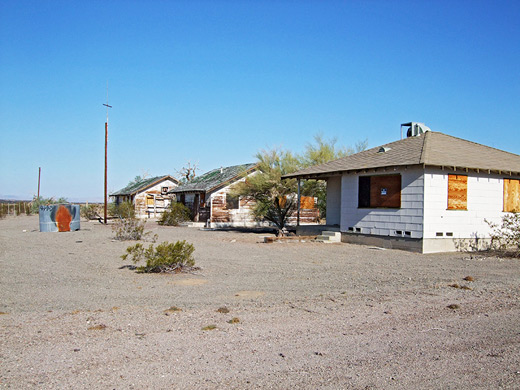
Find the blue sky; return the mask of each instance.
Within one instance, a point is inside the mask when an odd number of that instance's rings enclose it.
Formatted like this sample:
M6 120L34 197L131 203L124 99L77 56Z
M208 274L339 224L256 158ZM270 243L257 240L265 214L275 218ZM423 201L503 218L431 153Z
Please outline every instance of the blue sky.
M31 198L37 191L38 167L42 167L41 195L100 201L103 196L104 134L106 87L108 81L109 97L109 192L125 186L131 179L146 172L152 175L174 174L188 162L199 164L199 173L222 166L253 162L257 150L279 146L298 152L320 132L347 147L367 138L370 147L398 140L401 122L422 121L433 130L520 154L520 1L46 1L0 1L0 194Z

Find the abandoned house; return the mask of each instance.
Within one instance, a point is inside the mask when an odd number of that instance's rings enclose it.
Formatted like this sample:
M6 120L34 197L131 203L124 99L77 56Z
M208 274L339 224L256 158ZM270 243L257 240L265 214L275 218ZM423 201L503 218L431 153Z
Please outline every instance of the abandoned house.
M110 194L116 204L124 202L131 202L134 206L137 217L142 218L158 217L169 205L171 201L171 196L167 193L178 185L178 180L169 175L165 175L144 179L136 183L132 183L120 190Z
M301 180L318 179L327 181L327 225L339 225L342 241L410 250L427 253L483 248L489 245L491 229L485 220L499 223L504 213L520 211L520 156L438 132L434 132L421 123L411 122L401 125L407 128L406 138L323 164L308 168L285 176Z
M249 211L250 210L248 202L244 199L239 199L229 195L230 187L239 180L245 180L246 177L254 173L256 169L256 163L245 164L214 169L190 180L169 191L169 194L175 195L177 201L187 206L192 213L193 221L198 222L209 222L214 226L247 226L255 223Z
M176 195L176 200L190 208L194 222L203 222L213 227L250 227L263 225L255 220L251 212L251 208L254 204L252 200L241 197L230 196L230 188L239 181L245 180L249 176L255 174L257 167L255 163L218 168L198 176L187 182L179 185L168 193ZM302 208L314 207L312 210L302 209L302 223L309 222L317 222L318 211L314 206L313 198L304 198L301 203Z

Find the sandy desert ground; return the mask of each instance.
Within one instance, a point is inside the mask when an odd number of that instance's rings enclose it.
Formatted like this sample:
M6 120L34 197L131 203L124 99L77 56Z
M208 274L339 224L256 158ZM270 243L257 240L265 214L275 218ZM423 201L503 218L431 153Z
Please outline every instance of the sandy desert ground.
M39 233L37 215L0 219L0 388L21 389L456 389L520 389L520 261L465 253L425 255L345 244L324 244L309 242L263 244L261 234L165 227L149 222L146 227L159 235L159 241L185 239L195 245L196 264L203 269L193 274L136 274L120 256L131 243L114 241L110 226L83 221L81 231L67 233ZM230 312L217 311L225 306ZM463 280L470 275L475 281ZM167 310L175 306L181 311Z

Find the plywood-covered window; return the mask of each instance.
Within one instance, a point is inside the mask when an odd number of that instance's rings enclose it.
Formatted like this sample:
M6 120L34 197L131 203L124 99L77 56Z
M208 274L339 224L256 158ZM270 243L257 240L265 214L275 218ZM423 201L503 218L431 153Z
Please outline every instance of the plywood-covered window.
M314 197L308 196L301 196L300 201L300 209L312 209L316 206L315 205Z
M363 176L359 177L358 207L363 208L401 208L401 175L381 175L379 176Z
M448 210L467 210L467 181L468 177L464 175L460 175L450 174L448 177Z
M520 212L520 179L504 179L504 212Z

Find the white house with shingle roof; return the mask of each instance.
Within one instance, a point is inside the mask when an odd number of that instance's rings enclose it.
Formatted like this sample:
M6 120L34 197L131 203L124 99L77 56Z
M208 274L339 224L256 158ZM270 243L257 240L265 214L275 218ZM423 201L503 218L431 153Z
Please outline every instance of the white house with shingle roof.
M132 182L122 189L110 194L116 204L118 205L123 202L131 202L134 206L136 212L136 216L141 218L150 217L158 217L170 205L171 197L166 194L178 185L179 181L175 178L169 175L152 177L141 180L137 182Z
M426 131L400 140L320 165L301 170L286 176L301 179L322 179L327 181L327 225L339 225L343 241L406 249L427 253L447 251L485 246L489 242L490 228L485 220L498 222L506 212L520 211L520 156L438 132ZM412 129L417 123L409 123Z

